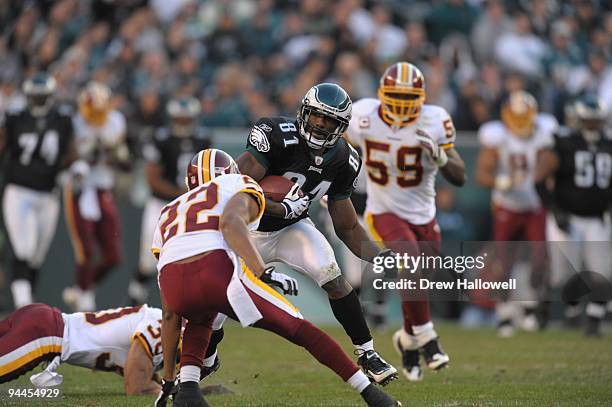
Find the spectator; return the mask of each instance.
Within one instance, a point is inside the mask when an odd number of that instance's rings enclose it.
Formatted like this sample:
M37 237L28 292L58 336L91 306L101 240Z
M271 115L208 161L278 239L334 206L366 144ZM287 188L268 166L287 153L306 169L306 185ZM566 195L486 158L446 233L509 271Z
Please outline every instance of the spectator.
M435 44L439 45L445 37L452 33L460 33L467 37L470 33L473 25L477 17L477 11L467 2L463 0L447 0L433 9L427 19L427 23L430 40Z
M494 56L495 44L500 36L512 30L512 21L505 13L504 7L501 0L491 0L486 3L486 11L480 15L475 24L471 33L471 41L477 61L481 63L487 62L492 60Z
M547 52L547 47L545 43L532 32L531 25L528 15L523 13L518 13L514 19L514 32L507 33L498 39L495 46L495 53L498 61L504 69L519 72L534 80L540 77L543 73L542 64Z

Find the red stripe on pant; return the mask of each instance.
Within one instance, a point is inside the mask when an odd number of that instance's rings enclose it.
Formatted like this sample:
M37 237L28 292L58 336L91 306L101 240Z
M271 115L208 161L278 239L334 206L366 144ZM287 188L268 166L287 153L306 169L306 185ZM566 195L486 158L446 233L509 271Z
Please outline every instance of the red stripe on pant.
M414 225L390 212L372 216L374 228L383 240L385 246L397 253L413 256L420 256L422 252L426 255L435 255L439 253L441 237L435 218L425 225ZM431 320L430 310L427 290L410 290L402 293L402 311L404 319L404 329L408 332L412 332L412 326L423 325ZM418 281L420 274L417 272L410 277Z
M94 284L99 282L110 270L121 262L121 238L120 221L111 191L97 190L98 199L101 215L100 220L94 221L85 219L80 212L78 201L79 194L70 194L71 204L71 211L66 216L71 216L70 227L75 253L82 251L77 257L76 277L77 285L82 289L90 289ZM96 264L94 253L97 244L100 249L101 259Z
M50 336L63 337L64 324L61 312L57 309L41 303L35 303L22 307L11 314L5 319L0 322L0 357L5 355L35 340ZM7 382L13 380L37 366L41 361L50 360L61 353L53 352L48 352L43 355L31 361L0 377L0 383Z
M232 318L237 319L227 299L227 290L234 268L233 264L224 250L214 250L204 257L193 262L182 264L168 264L162 269L159 279L161 293L168 308L188 320L183 337L181 357L181 366L190 365L201 367L210 338L212 323L216 315L220 312ZM296 344L305 348L321 363L333 370L345 381L358 371L358 367L352 362L336 342L326 334L307 321L294 317L245 287L263 317L253 326L273 332Z

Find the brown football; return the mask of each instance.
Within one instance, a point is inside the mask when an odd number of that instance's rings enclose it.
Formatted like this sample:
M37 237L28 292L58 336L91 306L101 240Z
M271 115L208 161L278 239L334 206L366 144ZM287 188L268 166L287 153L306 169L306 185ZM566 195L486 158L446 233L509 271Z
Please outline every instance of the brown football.
M262 179L259 183L264 192L266 198L270 199L276 202L281 202L289 191L293 186L294 182L288 179L281 176L267 176ZM299 197L303 196L301 189L299 192Z

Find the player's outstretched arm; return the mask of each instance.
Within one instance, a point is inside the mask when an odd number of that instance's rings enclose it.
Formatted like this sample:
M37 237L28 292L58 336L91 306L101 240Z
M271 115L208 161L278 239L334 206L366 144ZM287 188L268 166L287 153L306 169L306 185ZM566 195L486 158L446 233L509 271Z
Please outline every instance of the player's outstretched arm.
M483 147L479 153L476 166L476 180L478 184L486 188L491 188L495 187L497 162L498 155L496 149L489 147Z
M153 364L151 359L146 352L142 343L138 340L134 340L129 351L124 372L124 378L125 390L127 395L151 394L157 394L160 389L160 385L152 380L153 374Z
M445 151L448 158L447 163L443 166L440 167L440 170L445 179L455 186L461 187L466 183L467 179L464 162L457 151L453 147Z
M345 199L328 201L328 208L333 224L336 235L340 238L355 255L363 260L370 262L379 253L380 249L375 242L372 241L359 221L350 198Z
M558 168L559 164L559 159L555 151L551 149L544 149L538 151L535 173L534 178L534 182L537 184L546 180L550 176L554 174Z
M163 176L163 169L161 165L151 162L147 162L144 167L146 179L152 191L159 195L172 199L186 192L186 186L183 188L179 188L172 183L166 180Z
M267 170L253 155L247 151L242 154L236 161L237 164L241 173L249 176L258 182L265 177ZM285 208L282 204L266 198L265 214L276 217L284 218L286 214Z
M237 253L239 257L243 259L247 266L256 276L260 277L265 269L265 265L261 256L255 247L249 236L248 224L257 218L260 210L259 203L248 193L241 192L233 196L227 204L220 219L220 229L226 242Z

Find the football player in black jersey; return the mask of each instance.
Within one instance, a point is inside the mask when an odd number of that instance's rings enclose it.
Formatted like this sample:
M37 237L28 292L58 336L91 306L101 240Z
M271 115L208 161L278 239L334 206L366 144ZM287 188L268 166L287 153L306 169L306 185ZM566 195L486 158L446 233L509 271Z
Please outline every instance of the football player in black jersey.
M193 97L178 97L170 100L166 106L168 126L157 129L152 140L143 146L143 156L145 160L145 175L151 191L151 196L144 209L141 227L141 247L138 268L128 288L128 292L131 305L143 304L147 300L148 292L148 282L156 273L156 266L155 259L150 255L151 240L162 208L171 201L188 190L184 178L184 169L188 166L191 159L198 151L211 147L211 140L209 131L205 128L197 126L201 109L199 101Z
M309 218L308 207L310 202L317 201L327 195L329 212L337 235L359 258L370 262L380 253L377 244L372 242L359 222L350 198L361 163L358 153L342 136L348 127L352 109L352 103L347 93L338 85L323 82L311 88L304 97L296 119L281 117L261 118L252 128L248 137L246 151L237 160L241 173L248 175L258 181L269 175L283 176L298 183L305 196L299 198L295 187L281 203L266 200L266 210L257 231L252 237L265 262L279 261L311 278L327 292L333 313L349 335L359 357L358 363L371 380L383 385L397 377L397 371L374 351L373 342L356 293L341 273L331 246ZM391 255L387 250L381 255Z
M585 311L587 318L586 335L600 335L599 326L606 313L606 302L610 300L609 284L602 280L612 278L612 268L611 257L607 251L612 235L612 228L610 220L610 208L612 204L612 134L606 133L604 125L606 114L599 101L594 96L586 95L575 102L568 111L572 124L563 128L555 135L554 149L547 151L538 162L536 176L537 187L543 202L550 210L547 228L548 241L573 243L553 243L552 252L553 267L551 285L558 285L567 279L564 289L564 298L567 302L566 315L570 319L581 314L578 300L584 293L581 289L585 283L593 290ZM550 190L545 182L549 176L554 178L554 188ZM567 276L575 266L577 272L588 271L577 275Z
M38 73L24 82L23 91L28 100L27 108L7 113L3 128L0 132L0 152L6 152L8 157L4 171L4 190L2 204L4 223L14 255L11 263L12 273L11 287L15 308L19 308L32 302L32 288L35 284L38 271L44 260L56 229L60 206L59 196L56 186L56 178L59 172L74 162L77 156L73 140L73 128L69 108L54 104L53 97L56 87L55 79L44 73ZM74 163L77 170L80 165L87 165L79 161Z

